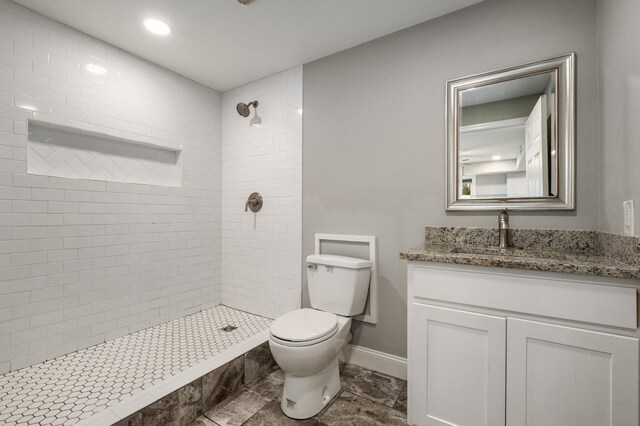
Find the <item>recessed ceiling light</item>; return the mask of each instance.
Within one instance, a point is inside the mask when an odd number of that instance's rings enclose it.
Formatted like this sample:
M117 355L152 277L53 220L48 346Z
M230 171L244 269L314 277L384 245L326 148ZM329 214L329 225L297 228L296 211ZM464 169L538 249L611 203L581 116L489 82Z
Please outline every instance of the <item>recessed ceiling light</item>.
M169 35L172 31L172 27L166 22L162 20L153 18L147 18L143 20L144 27L150 32L157 35L165 36Z
M86 64L84 67L86 70L99 75L104 75L108 74L108 70L105 68L99 65L93 64Z

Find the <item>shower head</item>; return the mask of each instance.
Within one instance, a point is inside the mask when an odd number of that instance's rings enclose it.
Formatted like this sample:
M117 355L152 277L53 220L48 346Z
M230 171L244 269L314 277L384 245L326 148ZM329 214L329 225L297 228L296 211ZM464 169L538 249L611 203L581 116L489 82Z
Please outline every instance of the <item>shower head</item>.
M258 105L258 101L254 101L247 104L246 104L242 102L238 103L236 107L238 113L243 117L248 117L250 113L250 111L249 107L253 105L255 109Z

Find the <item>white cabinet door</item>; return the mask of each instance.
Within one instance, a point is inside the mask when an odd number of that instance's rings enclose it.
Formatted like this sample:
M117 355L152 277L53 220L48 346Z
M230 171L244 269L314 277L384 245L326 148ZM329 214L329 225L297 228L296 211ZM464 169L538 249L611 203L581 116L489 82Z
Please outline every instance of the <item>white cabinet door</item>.
M496 426L505 424L505 353L506 319L497 317L414 303L412 307L411 325L412 340L410 358L412 376L409 380L409 402L412 422L417 425L478 426L487 425Z
M507 426L547 426L551 425L566 426L588 426L593 425L638 426L638 339L555 325L509 318L507 324Z

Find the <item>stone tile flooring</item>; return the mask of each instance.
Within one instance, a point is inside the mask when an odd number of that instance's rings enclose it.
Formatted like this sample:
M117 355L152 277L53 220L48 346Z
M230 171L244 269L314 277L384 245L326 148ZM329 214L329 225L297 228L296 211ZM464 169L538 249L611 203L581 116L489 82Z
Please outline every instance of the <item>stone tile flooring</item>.
M280 409L280 401L284 380L284 373L279 369L262 378L248 384L223 402L200 417L188 426L278 426L301 425L334 426L383 426L406 425L406 381L398 379L353 365L340 363L342 390L322 412L310 419L298 421L287 418Z
M272 320L220 305L213 308L76 352L0 376L0 425L71 425L173 376L207 358L220 353L244 340L269 328ZM238 328L229 334L219 329L231 323Z

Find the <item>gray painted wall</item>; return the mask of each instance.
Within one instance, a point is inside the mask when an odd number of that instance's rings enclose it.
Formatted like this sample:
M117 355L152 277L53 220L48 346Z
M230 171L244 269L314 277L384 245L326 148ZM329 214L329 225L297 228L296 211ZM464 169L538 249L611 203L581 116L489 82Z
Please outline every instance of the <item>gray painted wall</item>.
M445 84L447 80L560 55L573 51L577 52L577 181L577 211L560 213L512 213L512 227L595 229L598 225L599 175L597 171L599 150L598 135L596 28L596 0L487 0L469 8L304 65L303 174L303 256L312 253L314 232L377 235L379 245L381 314L377 326L358 323L354 325L354 344L406 357L406 262L399 259L399 250L423 243L425 225L497 226L495 213L464 213L450 214L445 212L444 118Z
M640 3L636 0L599 0L598 5L598 29L600 93L601 179L602 189L601 193L600 224L601 229L616 233L623 233L623 224L622 201L634 199L636 204L635 223L636 235L640 235L640 66L640 51L637 44L640 39L640 27L637 22L640 15Z

